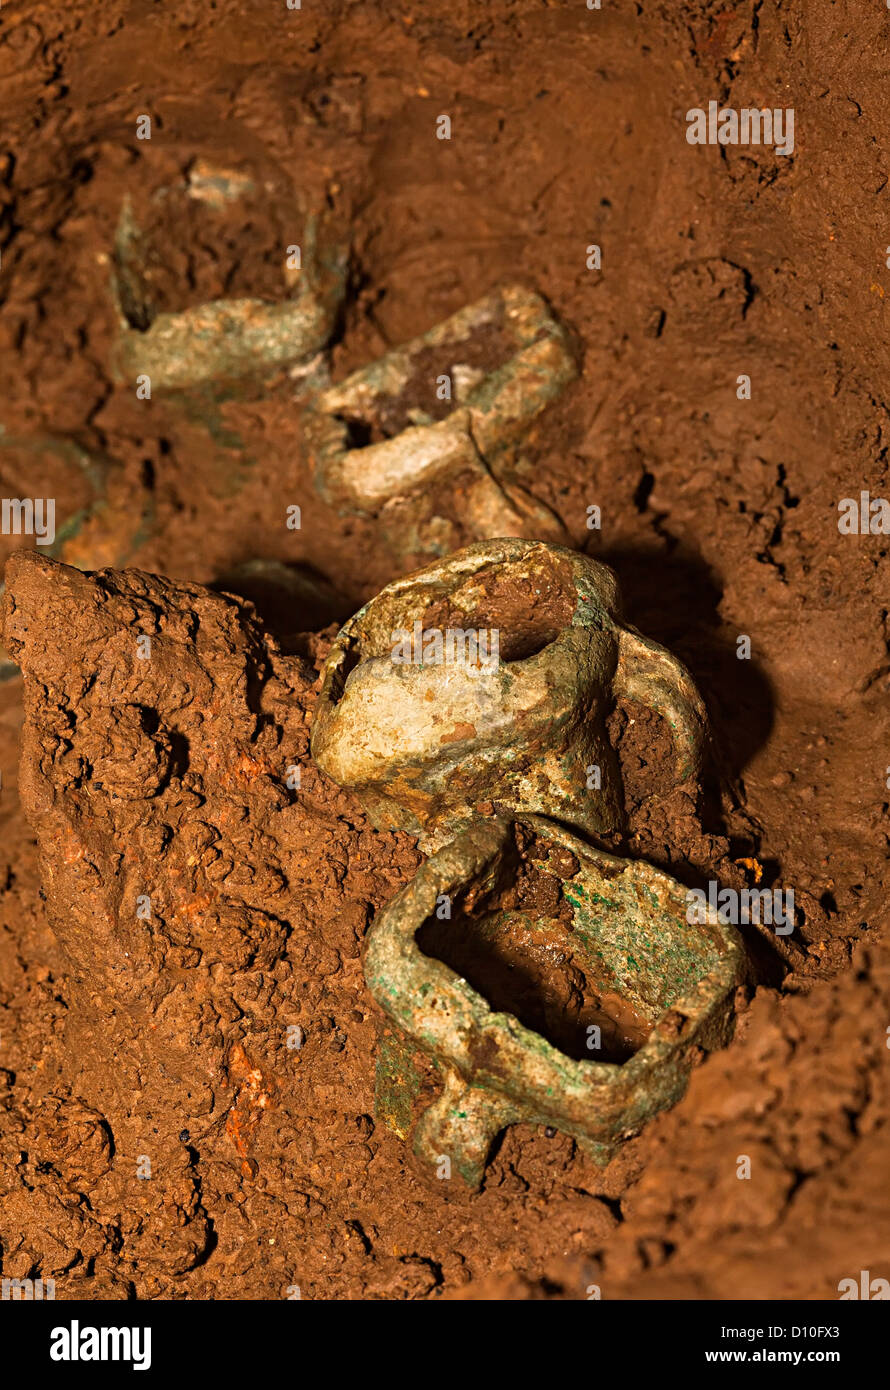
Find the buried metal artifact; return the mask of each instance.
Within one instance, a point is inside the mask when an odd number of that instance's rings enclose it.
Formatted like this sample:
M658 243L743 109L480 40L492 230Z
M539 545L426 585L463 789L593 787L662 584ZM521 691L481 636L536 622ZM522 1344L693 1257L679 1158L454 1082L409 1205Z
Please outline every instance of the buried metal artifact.
M727 1044L734 1025L732 993L743 977L744 953L739 934L714 914L703 924L687 922L685 889L649 864L618 859L594 849L541 817L525 817L513 822L500 818L480 821L429 859L371 926L363 969L371 992L399 1033L433 1057L445 1082L440 1095L419 1115L412 1144L419 1161L442 1178L455 1172L472 1190L479 1187L492 1140L503 1127L519 1122L550 1125L572 1136L594 1161L605 1165L622 1142L684 1093L690 1071L707 1051ZM562 971L567 984L556 1001L561 1021L573 1024L578 1039L557 1045L517 1016L512 979L532 976ZM537 861L561 881L560 906L541 911L503 897L517 876L522 838L535 837ZM377 1113L394 1127L392 1116L409 1114L413 1073L407 1048L403 1067L393 1066L391 1048L378 1062ZM473 982L504 998L495 1008ZM443 902L451 915L441 922Z
M115 240L111 289L119 323L119 335L113 362L119 377L149 376L153 389L182 389L217 380L259 375L286 365L317 377L304 383L307 387L326 379L313 360L328 344L345 291L346 255L344 247L327 242L327 230L318 215L306 215L302 264L294 290L274 303L258 298L218 299L176 312L156 312L145 282L144 269L148 251L128 200L124 202Z
M375 516L393 553L401 557L422 553L442 554L454 549L454 530L445 513L456 503L463 532L478 537L520 535L558 541L569 539L558 517L521 485L521 445L533 421L578 373L566 334L540 296L521 287L506 287L466 307L429 331L313 397L305 413L304 431L317 491L342 513Z
M312 734L312 753L319 766L338 783L353 790L378 828L399 828L416 835L426 852L438 848L471 824L482 811L544 814L599 837L620 829L625 818L618 761L607 737L606 718L616 698L639 702L667 719L673 739L677 780L694 779L700 766L706 723L703 703L685 667L668 652L623 623L617 578L608 567L560 546L509 538L476 543L442 561L390 584L342 627L327 658Z
M596 1162L607 1163L620 1143L683 1094L690 1070L706 1051L726 1044L733 1029L733 992L744 976L744 951L738 933L710 911L705 921L688 921L686 889L652 865L615 858L572 834L566 823L594 836L613 831L624 822L623 790L605 719L616 698L639 702L666 718L672 733L677 779L693 779L699 770L706 727L705 708L688 672L671 654L623 623L617 579L609 568L573 551L535 541L504 539L477 543L386 588L344 626L328 655L312 733L312 756L335 781L354 790L375 825L413 832L432 856L371 926L363 965L368 986L394 1027L378 1054L375 1107L379 1119L412 1144L419 1160L442 1177L456 1172L471 1189L479 1187L492 1139L504 1126L522 1121L550 1125L571 1135ZM417 1047L431 1055L443 1078L442 1093L417 1116L420 1079L412 1056Z

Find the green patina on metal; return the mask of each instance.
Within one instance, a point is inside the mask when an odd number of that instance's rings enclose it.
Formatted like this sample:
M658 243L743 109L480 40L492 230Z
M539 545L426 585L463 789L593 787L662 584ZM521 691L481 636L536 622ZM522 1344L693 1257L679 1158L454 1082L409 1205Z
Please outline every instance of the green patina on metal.
M672 717L677 781L694 777L700 765L706 726L704 706L687 670L668 652L624 623L617 581L611 569L571 550L542 542L508 538L479 542L387 586L341 629L327 658L312 733L312 756L332 779L353 790L378 828L400 828L417 835L424 850L437 848L474 822L481 802L509 811L542 813L599 837L622 828L624 801L619 768L605 722L615 700L622 697ZM433 606L448 615L440 621L463 632L483 626L498 630L502 648L508 640L531 653L481 666L458 662L429 663L421 650L413 662L393 660L393 632L412 632ZM540 609L546 600L557 615L542 635ZM587 771L593 764L602 774L596 790L587 787ZM601 894L604 909L611 907L609 883Z
M429 331L313 397L303 422L316 489L340 513L375 517L381 536L398 558L447 554L467 536L520 535L559 541L568 539L559 517L524 488L521 480L529 471L521 454L522 438L535 417L560 395L578 370L565 333L540 295L513 285L464 308ZM439 419L412 403L412 392L445 380L449 383L451 408ZM508 360L482 368L465 365L478 334L496 335ZM458 503L459 527L448 511L452 501ZM398 429L391 422L396 414L407 421Z
M415 1043L398 1033L389 1033L382 1038L378 1051L375 1074L375 1116L402 1139L408 1139L413 1125L413 1111L421 1086L421 1078L414 1061Z
M147 250L128 199L123 205L115 240L111 289L121 328L113 364L118 378L128 380L147 375L154 389L171 390L187 388L203 382L261 376L285 365L308 364L328 344L345 291L347 260L346 249L329 236L324 218L312 213L306 216L301 272L295 291L275 303L249 298L217 300L177 312L156 312L150 300L143 273Z
M372 926L366 946L365 973L369 988L394 1025L437 1059L445 1079L442 1094L423 1112L413 1132L414 1152L432 1170L446 1158L471 1188L479 1187L492 1138L506 1125L522 1121L553 1126L573 1136L596 1163L607 1163L621 1141L682 1095L691 1069L703 1051L726 1044L733 1028L732 993L744 974L744 952L737 931L714 918L703 925L686 922L684 888L651 865L606 856L542 817L520 817L517 824L575 857L579 866L566 885L585 888L587 895L566 893L575 910L571 938L600 987L616 991L648 1023L648 1038L631 1057L621 1064L573 1059L508 1013L494 1011L485 999L439 960L420 951L416 934L432 919L443 894L460 903L472 888L476 905L471 923L457 918L449 927L483 935L504 925L505 914L496 909L486 917L485 902L509 868L515 849L512 822L502 818L479 822L431 857ZM398 1055L387 1057L388 1097L398 1085ZM610 884L611 898L593 891L603 878Z
M616 578L606 567L561 547L527 540L503 539L478 543L387 587L342 628L327 659L312 735L313 757L333 779L355 791L376 826L410 830L432 856L370 928L365 958L365 979L394 1026L434 1058L444 1076L441 1095L424 1109L412 1131L415 1154L440 1176L444 1159L473 1189L480 1184L492 1138L503 1126L522 1121L551 1125L572 1135L597 1163L607 1162L621 1142L684 1092L689 1072L704 1051L727 1042L733 1027L733 988L743 977L744 957L738 933L714 919L702 925L687 922L685 888L650 865L621 860L593 849L556 821L596 836L623 824L623 789L604 719L616 698L642 703L664 717L674 732L677 780L696 777L706 733L705 709L687 671L670 653L624 624ZM636 1051L601 1061L569 1054L504 1007L497 1010L469 981L421 946L443 897L459 907L447 931L467 934L473 948L553 950L589 983L612 1030L632 1016ZM394 661L393 634L414 630L432 612L439 621L472 630L479 612L514 645L513 655L483 671L423 660ZM564 920L502 908L497 897L515 853L517 824L551 845L547 860L573 918L565 951L556 943ZM591 763L602 773L592 795L585 778Z

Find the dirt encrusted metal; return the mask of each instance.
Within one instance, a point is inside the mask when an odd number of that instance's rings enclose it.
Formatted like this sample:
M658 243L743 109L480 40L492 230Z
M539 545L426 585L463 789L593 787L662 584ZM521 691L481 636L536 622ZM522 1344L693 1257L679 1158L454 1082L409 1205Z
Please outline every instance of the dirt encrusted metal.
M665 717L673 734L677 780L694 779L700 766L706 726L704 706L688 672L676 658L623 622L617 578L608 567L566 548L510 538L476 543L440 562L390 584L341 628L327 659L312 735L313 757L334 780L354 791L377 827L409 830L427 851L443 846L489 807L504 812L542 813L600 837L623 826L623 795L617 761L607 736L606 718L617 698L636 701Z
M300 269L294 288L286 293L284 279L279 303L260 298L219 299L173 312L155 309L143 271L149 251L128 201L124 203L115 239L111 288L119 322L119 335L113 365L121 380L148 376L153 389L172 390L189 388L202 383L264 374L281 367L311 363L329 342L345 290L347 259L345 248L332 237L322 215L306 214Z
M578 374L568 337L539 294L514 285L497 291L458 312L429 331L313 397L304 416L304 432L316 489L340 513L376 517L394 555L433 554L454 549L443 532L442 495L457 499L464 531L472 537L522 535L562 542L568 538L558 517L524 487L522 447L534 420Z
M744 974L744 952L737 931L716 918L700 926L687 922L685 889L653 866L606 855L541 817L483 820L431 857L372 925L366 947L365 976L372 993L394 1026L437 1060L445 1078L441 1094L423 1113L413 1133L414 1154L432 1171L443 1173L443 1160L472 1189L479 1187L492 1140L504 1126L522 1121L551 1126L572 1136L597 1163L606 1164L622 1141L684 1093L690 1071L707 1051L727 1044L733 1027L732 994ZM600 1021L585 1025L589 1060L572 1057L507 1011L495 1009L470 982L420 946L429 926L440 926L439 936L470 941L467 959L497 950L498 941L519 930L532 957L536 938L553 967L571 959L596 1001L587 1015ZM516 824L533 833L558 861L567 913L558 918L503 908L498 897L517 874ZM405 1080L388 1063L378 1075L378 1116L397 1115L404 1134ZM450 903L452 916L443 922L441 908ZM599 1060L611 1050L622 1060Z
M327 658L312 734L312 754L323 771L354 792L377 827L409 830L432 856L371 927L364 966L368 986L392 1025L377 1062L376 1115L405 1139L428 1170L478 1189L493 1138L504 1126L522 1121L548 1125L570 1134L597 1163L608 1163L620 1142L681 1096L696 1062L732 1035L734 990L744 976L744 951L738 933L711 914L704 923L687 920L687 890L653 865L607 855L570 830L597 838L622 826L624 792L605 721L617 698L639 703L663 716L672 731L675 779L695 783L708 727L704 707L688 671L671 654L624 623L617 580L610 568L560 546L510 538L481 542L388 586L342 628ZM431 1055L442 1075L442 1092L417 1115L419 1089L412 1048Z

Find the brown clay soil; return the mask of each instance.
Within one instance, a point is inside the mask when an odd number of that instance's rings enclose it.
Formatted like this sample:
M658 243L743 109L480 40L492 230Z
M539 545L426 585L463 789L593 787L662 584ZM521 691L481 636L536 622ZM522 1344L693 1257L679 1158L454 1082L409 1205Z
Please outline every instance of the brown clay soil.
M886 72L890 40L884 8L829 0L622 0L599 11L554 0L338 0L293 12L260 0L180 0L172 7L126 0L10 1L0 13L0 342L3 360L1 496L52 496L67 517L103 488L107 505L64 552L96 577L21 558L7 569L6 642L28 674L0 683L0 1254L3 1276L55 1278L57 1298L280 1298L389 1299L602 1297L828 1299L860 1269L890 1277L888 841L888 537L839 533L839 500L889 494ZM370 922L421 862L409 836L373 832L356 803L313 768L307 749L318 669L336 622L398 573L372 519L338 517L313 491L301 448L300 408L287 374L196 413L171 397L141 400L109 370L117 327L109 289L113 238L125 195L151 220L156 305L181 307L221 293L275 297L280 247L301 240L306 205L325 205L350 245L349 288L331 356L335 381L504 283L523 282L546 296L579 352L580 376L529 432L522 483L558 514L575 544L618 570L630 621L683 657L705 696L715 737L700 800L671 783L668 733L655 716L625 704L611 716L631 817L623 851L650 859L685 882L793 887L798 911L793 936L743 928L751 964L733 1043L695 1069L687 1096L599 1170L563 1134L521 1125L503 1135L475 1197L415 1172L407 1145L374 1117L374 1060L385 1025L363 982L360 950ZM685 112L709 102L795 108L795 150L687 145ZM257 556L310 567L332 582L324 604L265 612L210 588ZM229 219L154 196L210 168L230 169L253 189ZM155 650L141 673L121 650L134 631L152 633ZM64 440L103 462L104 482L73 462ZM285 790L282 768L301 765L300 792ZM434 138L438 114L451 115L452 139ZM0 560L31 540L2 535ZM602 269L586 269L589 245L602 246ZM302 529L287 528L289 504L302 507Z

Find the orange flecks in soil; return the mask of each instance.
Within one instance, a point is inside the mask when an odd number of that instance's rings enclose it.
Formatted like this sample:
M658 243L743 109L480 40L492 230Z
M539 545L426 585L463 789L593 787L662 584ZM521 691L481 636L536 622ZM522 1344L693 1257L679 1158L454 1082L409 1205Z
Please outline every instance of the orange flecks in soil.
M272 764L265 758L254 758L242 751L233 764L228 765L219 775L220 785L225 788L230 788L238 784L249 784L261 776L267 776L275 771Z
M175 909L173 915L174 920L183 917L190 919L206 911L217 895L213 892L196 896Z
M245 1178L255 1175L256 1165L248 1156L258 1126L264 1112L274 1104L275 1085L273 1080L264 1076L260 1068L255 1066L240 1043L236 1043L230 1053L228 1070L230 1076L239 1086L224 1129L242 1158L241 1172Z
M62 856L65 864L69 865L77 862L84 857L84 847L76 838L73 834L69 834L67 838L67 842Z
M763 872L762 866L756 858L741 858L733 861L738 865L748 869L754 876L754 880L756 884L760 883L762 878Z

